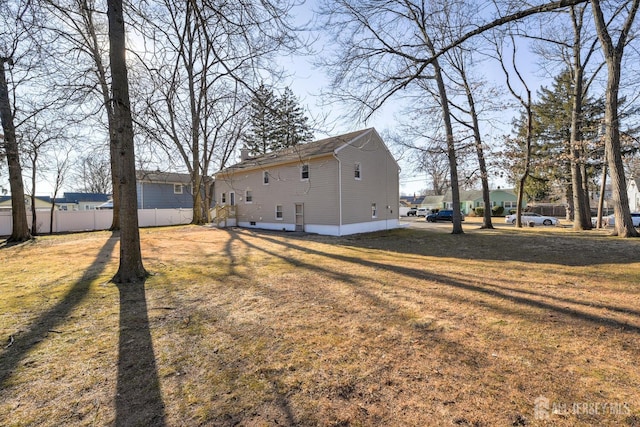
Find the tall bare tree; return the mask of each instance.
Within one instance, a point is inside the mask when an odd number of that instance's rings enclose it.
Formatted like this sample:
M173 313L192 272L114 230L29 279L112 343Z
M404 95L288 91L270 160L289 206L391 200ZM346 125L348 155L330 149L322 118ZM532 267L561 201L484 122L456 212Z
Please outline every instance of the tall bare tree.
M293 30L288 23L290 10L294 1L233 2L193 1L189 0L175 1L164 0L140 10L145 36L153 40L153 53L143 53L150 81L145 111L150 119L146 121L145 127L149 134L168 151L177 155L182 161L178 168L186 168L191 176L193 200L193 223L200 224L208 220L207 215L211 204L209 175L214 169L223 168L244 129L243 111L248 99L247 95L264 72L277 72L269 58L283 49L296 48L296 39Z
M598 36L607 65L606 101L605 105L604 134L606 157L609 163L609 167L612 184L615 222L615 233L624 237L638 237L638 232L633 226L626 189L626 181L621 151L619 105L619 93L621 77L621 67L625 46L637 14L640 0L626 1L618 7L627 12L626 17L621 17L620 26L614 30L605 18L601 2L597 0L591 0L591 4ZM618 39L613 40L612 33L617 35Z
M49 19L45 29L60 38L60 48L56 55L56 59L60 73L66 76L67 80L61 89L68 94L69 103L79 104L80 119L84 122L98 120L91 133L95 139L97 129L103 129L107 135L116 128L112 124L114 114L109 85L110 74L107 58L107 24L104 12L100 12L99 7L105 7L102 2L95 0L79 0L55 1L49 0L42 3L48 6ZM113 216L110 230L118 230L120 226L119 213L119 187L116 183L117 179L118 153L113 145L109 144L110 179L112 188ZM110 135L108 141L113 140L114 136Z
M455 73L451 78L452 82L462 93L462 99L467 103L461 103L451 100L452 107L456 112L452 113L454 120L470 133L473 146L475 150L480 177L484 207L482 228L493 229L489 182L489 174L487 165L480 121L480 110L477 98L484 95L480 92L484 83L477 81L473 82L471 77L473 61L472 54L473 49L466 49L458 48L452 50L445 56ZM492 98L486 92L485 102L490 103Z
M74 174L75 185L78 191L94 193L112 194L113 185L112 180L111 163L109 158L106 158L97 150L92 153L85 156L81 156L75 163ZM114 205L114 210L117 210L118 205Z
M545 61L548 66L559 65L563 71L568 70L566 76L571 80L569 99L571 103L570 122L566 124L569 132L566 144L566 156L569 161L570 181L567 192L571 198L568 202L573 220L574 229L591 229L590 201L588 184L589 180L587 149L587 135L594 135L594 131L586 128L588 124L585 119L585 106L590 88L605 64L598 55L598 40L590 20L589 3L572 6L554 15L542 17L538 21L544 20L544 34L527 32L526 36L536 41L536 51Z
M455 138L444 72L438 55L440 48L450 35L445 20L450 14L450 7L458 7L445 2L436 2L395 0L386 2L381 8L379 2L371 0L327 0L321 10L326 19L326 26L334 36L338 54L325 59L324 64L331 72L333 94L337 99L350 102L362 116L366 119L398 92L412 89L435 94L439 105L449 165L453 213L453 234L463 234L460 200ZM421 63L425 53L432 60L427 64Z
M496 50L496 57L504 73L508 90L524 110L525 121L524 130L523 141L517 141L522 147L523 156L522 160L521 174L518 178L516 217L516 227L522 227L522 207L526 181L529 176L531 164L533 131L532 92L517 63L517 47L516 40L512 32L505 37L495 37L494 42ZM524 92L524 96L520 93L512 80L516 80ZM511 51L511 56L505 56L504 51L508 47Z
M21 153L16 134L16 87L20 84L13 71L15 63L19 63L22 69L21 76L28 75L33 65L33 57L28 56L32 41L29 35L31 27L31 7L30 2L17 1L19 2L0 2L0 121L2 125L3 136L1 147L7 162L12 200L12 233L8 240L12 242L20 242L28 240L31 236L26 215L25 194L20 157Z
M111 136L111 143L115 148L117 156L117 172L118 178L114 185L119 186L120 202L120 251L119 268L112 281L121 284L142 282L148 274L143 265L141 252L138 219L133 124L129 92L129 87L126 57L126 47L125 26L122 0L108 0L108 8L110 59L112 74L112 81L111 85L113 116Z
M6 76L6 66L12 66L13 64L11 57L0 57L0 117L4 134L2 147L7 160L12 200L12 216L13 222L12 229L12 233L8 240L11 242L21 242L31 239L26 213L24 186L22 176L22 168L20 162L20 152L16 137L16 133L13 114L10 101L8 84Z
M55 151L53 154L53 165L52 165L54 176L52 184L52 203L49 214L49 231L52 235L54 231L54 216L56 207L55 200L60 192L65 181L71 165L69 149L66 151Z

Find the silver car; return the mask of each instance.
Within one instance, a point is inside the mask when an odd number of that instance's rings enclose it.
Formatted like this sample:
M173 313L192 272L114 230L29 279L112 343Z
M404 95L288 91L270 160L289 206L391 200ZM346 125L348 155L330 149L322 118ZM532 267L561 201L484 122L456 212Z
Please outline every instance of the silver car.
M603 223L607 226L614 226L615 224L615 215L611 215L603 217ZM640 227L640 213L631 213L632 221L634 227Z
M528 223L532 222L536 225L558 225L558 219L554 217L546 216L531 212L523 212L521 215L521 219L522 223ZM516 213L505 217L505 223L510 224L515 224L517 217Z

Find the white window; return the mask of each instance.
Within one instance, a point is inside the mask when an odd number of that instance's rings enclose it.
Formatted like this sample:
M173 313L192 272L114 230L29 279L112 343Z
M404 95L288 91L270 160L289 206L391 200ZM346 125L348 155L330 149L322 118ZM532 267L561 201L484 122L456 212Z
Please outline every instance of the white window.
M174 184L174 194L183 194L183 185L181 184Z
M252 203L253 199L252 195L252 191L250 190L246 190L245 195L245 203Z
M225 204L226 202L226 194L224 191L221 195L221 204Z
M371 208L372 214L372 218L377 218L377 207L376 203L372 203Z
M303 164L301 168L301 180L308 180L309 178L309 165L307 164Z
M276 205L275 215L275 219L278 220L283 220L283 209L282 205Z
M505 201L504 204L504 208L516 208L517 206L517 202L513 201Z
M263 183L264 185L268 185L269 183L269 172L267 171L263 171Z
M360 180L361 178L361 164L359 163L355 163L354 168L354 177L356 180Z

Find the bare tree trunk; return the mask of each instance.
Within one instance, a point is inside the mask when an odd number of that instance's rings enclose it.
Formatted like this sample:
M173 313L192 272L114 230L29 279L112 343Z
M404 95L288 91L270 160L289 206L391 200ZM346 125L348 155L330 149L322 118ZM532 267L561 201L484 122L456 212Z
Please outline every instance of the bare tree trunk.
M118 148L113 144L115 127L113 124L114 118L113 105L110 99L110 92L108 86L107 71L102 59L99 48L100 44L98 40L96 29L93 20L93 9L88 7L86 0L83 0L80 8L86 19L85 23L88 33L88 37L92 41L87 43L92 56L96 64L96 75L98 79L107 115L107 120L110 137L109 151L110 159L112 187L112 197L113 213L110 231L116 231L120 229L120 199L118 182L119 178L118 161Z
M600 229L603 228L603 219L602 221L603 213L603 208L605 196L606 188L607 166L607 159L605 154L602 171L602 178L598 203L598 210L597 217L596 228Z
M591 0L592 9L597 32L607 65L608 75L606 89L605 118L605 155L608 160L612 185L612 195L614 207L615 223L615 234L624 237L637 237L639 232L633 227L626 187L626 182L621 152L618 105L618 99L621 71L621 65L624 48L640 4L640 0L633 0L630 5L629 12L623 26L617 33L619 38L615 46L608 29L598 0Z
M565 198L567 201L566 216L566 220L569 221L573 221L575 208L574 204L573 195L573 190L571 182L568 182L565 188Z
M452 207L453 211L452 224L453 225L452 234L463 234L461 210L460 209L460 201L456 153L451 116L447 94L442 71L436 59L433 63L435 77L442 106L443 120L444 121L447 144L447 149L449 160L450 174L452 197Z
M531 105L531 93L527 88L527 101L525 105L527 116L527 124L526 143L524 165L524 170L519 180L518 187L516 213L516 227L522 227L522 204L524 193L524 186L530 170L531 156L532 134L533 121Z
M112 139L111 143L117 150L119 181L113 185L119 185L120 205L120 256L119 269L113 279L114 283L137 283L143 281L148 275L143 265L141 253L137 211L137 199L133 126L130 105L129 88L125 54L125 28L123 14L122 0L108 0L108 9L110 52L110 59L112 75L113 119L114 131L110 133Z
M469 105L470 113L472 119L472 123L476 152L481 176L482 192L484 206L483 217L483 223L481 228L486 229L493 229L491 212L490 191L486 163L482 143L482 139L480 131L480 126L474 100L473 94L469 85L466 81L466 76L462 78L465 80L465 89Z
M574 212L574 217L573 226L574 230L587 230L591 229L591 224L589 208L585 206L588 197L584 192L584 181L587 177L583 175L583 169L582 165L584 160L582 147L584 143L582 139L583 91L583 76L584 70L581 61L580 49L582 48L580 27L574 18L574 35L573 58L574 62L573 69L573 100L571 122L570 145L571 174L572 180Z
M33 154L32 162L31 185L31 207L32 219L31 232L32 236L37 236L37 221L36 200L35 196L36 190L36 175L37 171L36 166L38 153L36 149Z
M586 157L587 155L584 144L581 151L581 156L583 160L581 163L581 173L583 180L583 194L585 198L583 205L584 212L583 217L591 224L590 217L591 219L591 205L590 201L591 197L589 187L589 174L588 169L586 163Z
M5 63L12 63L10 58L0 57L0 115L4 136L4 147L6 155L8 167L12 202L12 218L13 222L12 233L8 240L10 242L21 242L31 239L26 213L24 186L22 178L22 170L19 158L19 150L16 138L15 130L9 97L8 86L5 74Z

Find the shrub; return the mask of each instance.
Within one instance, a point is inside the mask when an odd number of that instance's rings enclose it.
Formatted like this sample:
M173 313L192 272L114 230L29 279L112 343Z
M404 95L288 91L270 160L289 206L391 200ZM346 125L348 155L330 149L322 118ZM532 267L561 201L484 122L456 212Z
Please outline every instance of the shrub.
M484 208L482 207L476 207L474 210L475 214L480 217L484 216Z
M504 212L504 207L500 206L494 206L492 209L492 216L503 216Z

